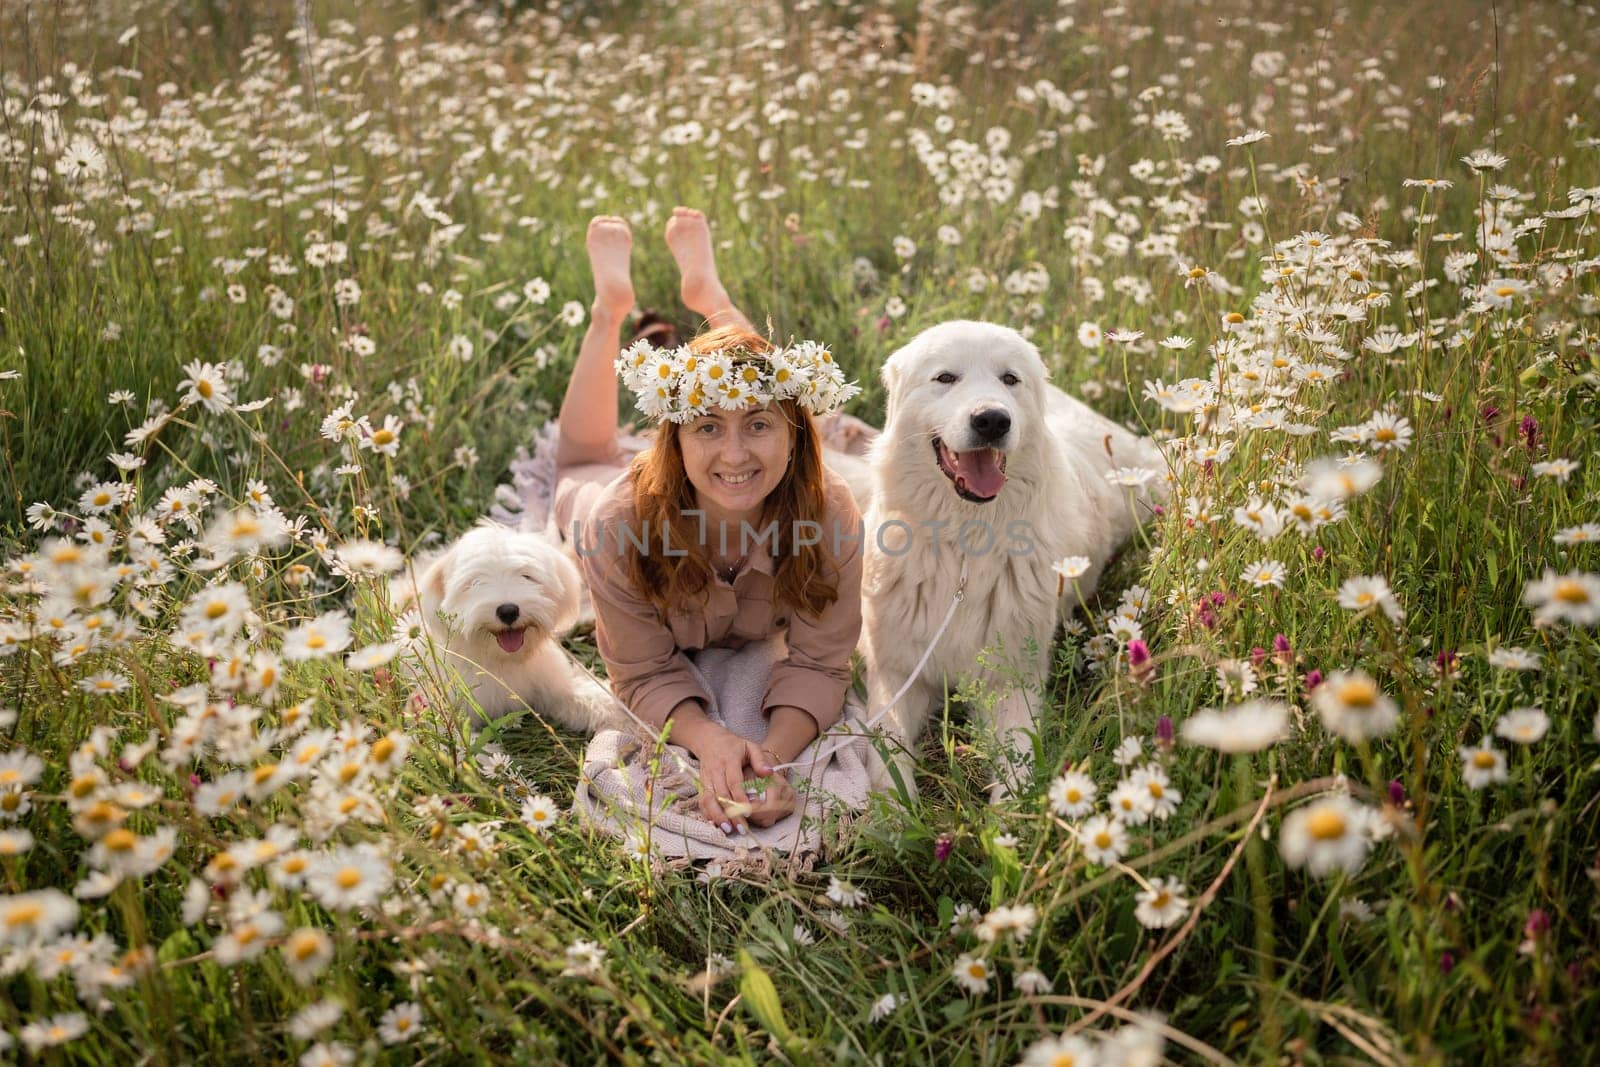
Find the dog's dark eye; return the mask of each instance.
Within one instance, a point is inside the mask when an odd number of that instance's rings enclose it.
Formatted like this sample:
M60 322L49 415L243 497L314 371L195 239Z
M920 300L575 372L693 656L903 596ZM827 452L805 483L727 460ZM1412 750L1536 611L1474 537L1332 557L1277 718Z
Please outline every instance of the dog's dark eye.
M959 380L959 376L953 372L946 371L939 374L934 380L942 384L951 384Z
M519 576L524 580L531 582L537 582L537 579L533 575L529 574L523 574Z
M1007 372L1001 376L1002 382L1008 386L1013 386L1019 384L1021 379L1015 373Z

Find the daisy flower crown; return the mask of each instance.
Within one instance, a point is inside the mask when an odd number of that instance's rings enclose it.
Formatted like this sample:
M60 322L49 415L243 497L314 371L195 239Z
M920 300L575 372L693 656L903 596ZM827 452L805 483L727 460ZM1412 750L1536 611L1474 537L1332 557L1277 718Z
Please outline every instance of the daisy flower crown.
M620 378L635 393L639 410L649 418L683 424L712 410L737 410L782 399L793 399L816 416L832 413L861 391L858 385L846 382L841 368L823 344L803 340L761 355L743 347L697 353L684 346L672 349L654 349L647 339L640 339L621 352L613 364Z

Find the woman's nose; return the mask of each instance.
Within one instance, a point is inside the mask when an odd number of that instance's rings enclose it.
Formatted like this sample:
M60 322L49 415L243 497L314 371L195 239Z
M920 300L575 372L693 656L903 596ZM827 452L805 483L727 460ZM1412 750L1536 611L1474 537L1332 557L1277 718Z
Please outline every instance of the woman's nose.
M724 458L735 457L743 457L751 454L749 444L744 435L735 431L724 435L722 453Z

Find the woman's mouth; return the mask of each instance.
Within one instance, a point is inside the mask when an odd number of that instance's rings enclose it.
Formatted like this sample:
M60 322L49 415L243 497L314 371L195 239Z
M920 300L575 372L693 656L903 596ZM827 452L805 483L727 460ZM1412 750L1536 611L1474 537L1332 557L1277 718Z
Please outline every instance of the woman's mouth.
M720 482L731 487L741 487L747 484L755 478L757 471L748 471L737 474L721 473L714 475Z

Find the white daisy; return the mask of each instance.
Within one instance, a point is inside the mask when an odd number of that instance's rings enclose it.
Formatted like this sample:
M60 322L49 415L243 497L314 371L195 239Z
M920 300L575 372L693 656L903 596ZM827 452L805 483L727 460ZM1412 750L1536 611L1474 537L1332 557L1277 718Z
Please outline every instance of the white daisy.
M1280 847L1285 863L1292 868L1305 867L1312 876L1321 877L1339 870L1354 875L1364 863L1372 843L1367 828L1372 814L1345 794L1328 794L1292 812L1285 818L1280 838Z
M1122 822L1104 815L1097 815L1086 821L1076 832L1087 858L1095 863L1106 866L1118 861L1128 849L1127 830Z
M1097 794L1097 786L1087 775L1077 772L1067 772L1055 779L1051 784L1048 795L1051 808L1056 814L1066 818L1080 818L1093 811L1093 801Z
M1136 895L1135 917L1144 927L1152 929L1163 929L1171 926L1188 914L1189 906L1184 885L1175 878L1152 877L1149 881L1149 888L1139 891Z
M1499 718L1495 726L1495 735L1518 744L1534 744L1545 736L1550 724L1550 718L1539 707L1523 707L1514 709Z
M952 967L952 975L963 991L969 995L981 995L987 992L994 972L992 967L984 958L964 953L957 958Z
M1461 747L1459 751L1462 761L1462 776L1469 788L1477 790L1489 785L1506 781L1509 777L1505 756L1486 739L1475 747Z
M1360 671L1335 671L1311 693L1311 702L1330 731L1348 741L1357 743L1389 733L1399 721L1399 708L1393 699L1381 691L1374 679Z

